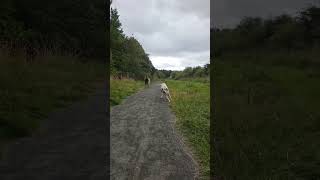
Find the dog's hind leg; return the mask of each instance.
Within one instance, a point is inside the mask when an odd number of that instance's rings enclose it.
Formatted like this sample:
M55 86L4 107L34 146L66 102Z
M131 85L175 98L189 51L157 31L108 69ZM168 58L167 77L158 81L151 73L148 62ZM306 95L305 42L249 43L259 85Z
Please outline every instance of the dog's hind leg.
M166 99L167 99L169 103L170 101L170 100L168 95L166 95Z
M170 99L171 101L172 99L172 98L169 92L168 95Z

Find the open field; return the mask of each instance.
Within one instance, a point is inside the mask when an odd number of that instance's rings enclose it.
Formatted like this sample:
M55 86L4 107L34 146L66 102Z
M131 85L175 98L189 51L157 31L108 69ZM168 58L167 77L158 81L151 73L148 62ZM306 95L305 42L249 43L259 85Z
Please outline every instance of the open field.
M12 59L1 55L0 68L0 133L1 145L13 138L28 135L34 131L48 114L58 108L64 107L74 101L77 101L86 97L93 92L94 92L97 86L103 86L105 75L105 65L102 63L92 62L82 63L71 57L49 57L36 59L36 63L28 64L18 57Z
M208 177L210 172L209 161L210 163L210 154L209 133L210 125L210 87L209 83L205 83L201 82L193 81L166 80L166 84L168 85L173 100L170 105L177 118L177 126L179 130L186 138L187 144L189 144L197 160L200 164L201 168L200 169L202 176Z
M289 60L281 61L277 64L263 64L238 57L221 60L215 59L212 69L212 81L214 85L212 92L215 100L214 113L214 136L215 148L213 146L215 170L225 179L236 179L240 180L253 179L316 179L320 177L320 155L318 151L320 144L319 118L320 94L320 80L319 67L298 63L288 64Z
M144 82L142 81L137 81L130 79L125 79L119 80L110 78L110 105L112 106L120 104L123 99L140 90L143 88L144 88Z

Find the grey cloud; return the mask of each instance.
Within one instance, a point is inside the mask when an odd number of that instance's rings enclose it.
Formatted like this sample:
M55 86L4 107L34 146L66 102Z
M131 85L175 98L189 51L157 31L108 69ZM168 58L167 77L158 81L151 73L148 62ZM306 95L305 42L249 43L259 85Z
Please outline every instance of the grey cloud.
M200 65L201 66L205 64L209 63L208 58L206 57L210 56L210 51L207 51L203 52L195 54L191 54L191 52L188 56L188 52L186 56L185 54L185 59L182 60L181 63L184 67L192 67Z
M113 6L118 9L125 34L129 36L134 35L142 45L148 54L155 56L181 57L181 61L188 58L184 56L187 53L194 54L194 56L201 56L202 52L210 50L210 0L187 0L183 1L179 0L132 0L128 1L124 0L115 0ZM195 58L188 61L194 61L196 65L203 62ZM205 59L209 62L209 54Z
M197 52L210 49L210 43L209 39L210 37L210 33L209 28L210 24L209 20L205 21L198 22L198 19L190 17L189 22L182 20L177 22L173 25L168 27L161 32L157 32L148 35L139 33L140 34L136 34L138 39L144 44L146 45L146 51L151 51L149 52L158 55L162 54L165 55L170 55L172 56L180 54L182 52ZM193 26L194 23L198 23L197 26Z
M169 69L173 68L177 68L176 67L175 65L172 65L168 63L163 63L161 66L162 69L167 68L171 68Z
M196 0L198 1L192 0L186 0L182 1L176 1L178 2L177 9L178 9L183 12L193 13L200 17L201 18L209 18L210 16L210 1L206 0Z

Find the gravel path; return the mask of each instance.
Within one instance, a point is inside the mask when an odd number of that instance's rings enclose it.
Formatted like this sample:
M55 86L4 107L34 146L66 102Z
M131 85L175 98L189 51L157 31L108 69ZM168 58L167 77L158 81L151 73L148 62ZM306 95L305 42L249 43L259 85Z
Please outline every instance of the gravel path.
M12 144L8 147L7 151L4 155L4 159L0 161L0 180L103 180L107 179L107 155L109 148L107 141L107 126L106 97L105 93L101 92L85 101L74 104L69 108L52 114L44 123L42 128L32 136L27 138L23 138Z
M4 157L0 162L0 180L103 180L107 179L108 153L110 148L107 142L107 123L105 93L101 92L85 101L74 104L70 108L51 114L37 133L30 137L23 138L9 145ZM160 98L159 84L155 84L150 87L130 97L120 105L113 107L111 111L111 138L111 179L146 180L160 180L164 179L181 180L197 179L198 174L197 167L191 156L187 153L181 140L173 128L175 118L171 112L167 102Z
M167 102L163 99L160 99L160 84L154 84L149 88L141 91L125 100L121 105L116 106L111 109L111 125L110 129L111 133L111 179L124 180L165 180L169 179L176 180L187 180L196 179L198 175L198 169L196 164L186 149L179 136L174 129L174 125L175 117L171 112Z

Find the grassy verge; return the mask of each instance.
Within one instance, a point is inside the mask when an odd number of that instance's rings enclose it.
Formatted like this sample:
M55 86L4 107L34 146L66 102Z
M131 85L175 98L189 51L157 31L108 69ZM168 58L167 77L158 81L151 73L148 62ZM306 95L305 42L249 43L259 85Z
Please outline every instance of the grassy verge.
M96 88L97 84L103 84L105 76L105 65L101 63L90 62L86 63L82 63L71 57L50 57L42 58L31 64L24 63L24 60L19 58L10 58L1 56L0 67L0 142L1 146L5 145L5 142L15 138L28 135L34 131L39 125L42 119L46 117L48 113L58 108L63 107L73 102L81 99L89 95Z
M125 98L136 92L144 87L144 85L142 81L137 81L129 79L118 80L114 79L110 79L110 105L113 106L120 104L124 98Z
M178 80L184 81L195 82L206 83L210 83L210 78L208 77L204 78L206 77L196 77L192 78L182 78Z
M213 66L213 74L212 78L215 86L212 92L215 99L214 139L215 139L214 155L215 171L225 179L237 179L241 180L252 179L317 179L320 175L320 155L318 149L320 149L320 140L319 122L320 114L318 110L320 97L320 78L319 69L288 66L283 64L275 65L265 65L261 66L253 62L249 62L241 61L238 56L234 61L224 61L217 59Z
M209 176L210 169L209 165L210 159L210 146L209 142L210 116L210 87L209 83L198 82L194 81L185 81L167 80L166 83L168 85L173 101L171 102L171 106L177 118L177 124L178 128L187 139L193 150L195 155L199 162L201 167L201 175L205 177Z

